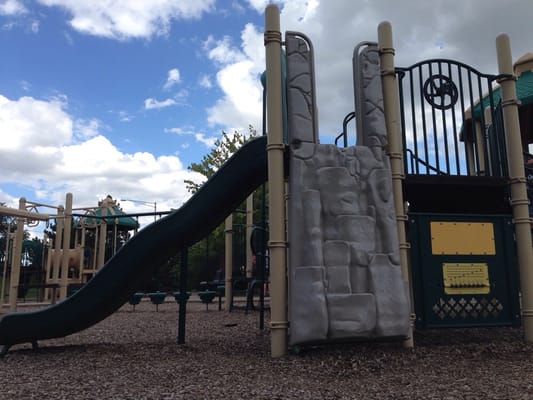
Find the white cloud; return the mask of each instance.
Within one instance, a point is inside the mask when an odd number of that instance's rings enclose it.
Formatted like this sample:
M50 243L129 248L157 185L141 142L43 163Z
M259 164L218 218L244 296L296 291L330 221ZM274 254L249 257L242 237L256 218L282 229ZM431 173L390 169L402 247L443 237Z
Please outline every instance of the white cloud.
M20 86L23 91L28 92L31 88L32 85L28 81L22 80L18 82Z
M345 115L354 109L354 101L352 77L352 55L354 47L361 41L377 41L377 26L381 21L388 20L392 23L394 44L396 51L395 61L397 66L407 66L427 58L451 58L467 63L486 73L498 74L495 46L495 38L501 32L506 32L510 35L514 59L532 49L530 38L532 32L530 21L533 9L530 0L512 0L507 3L503 2L476 0L465 2L457 0L436 0L429 2L421 2L417 0L344 1L334 0L330 1L286 0L280 2L282 32L289 30L302 32L312 40L315 53L315 68L320 131L321 136L335 136L342 128L342 121ZM248 0L251 5L256 5L260 11L265 4L260 0Z
M37 33L39 32L40 22L37 20L35 20L31 22L31 28L32 33Z
M134 117L127 111L125 110L121 110L116 113L118 116L120 121L123 122L130 122Z
M64 109L64 103L58 98L48 101L38 100L31 97L22 97L18 100L12 100L0 95L0 151L19 150L24 148L56 146L70 141L72 136L72 121Z
M146 152L123 153L101 133L102 123L97 119L74 119L67 112L66 98L40 100L29 97L12 100L0 95L0 158L2 162L0 201L5 201L10 199L4 188L24 181L24 188L33 191L28 200L45 202L51 204L63 204L65 193L73 192L75 206L93 206L108 194L118 197L146 199L157 202L161 209L177 208L190 196L183 184L184 179L198 179L197 175L186 170L179 158L174 155L163 155L158 157Z
M344 116L354 109L354 99L352 77L352 55L354 47L361 41L377 41L377 25L384 20L391 20L396 51L396 66L406 66L428 58L450 58L464 62L486 73L498 74L494 41L499 32L507 32L510 36L515 59L531 49L530 39L532 31L530 22L532 11L530 0L512 0L509 4L502 2L443 0L424 2L413 0L349 1L286 0L277 2L281 11L281 32L289 30L302 32L311 39L314 49L319 127L321 136L335 137L341 129ZM229 37L216 38L210 35L204 43L204 52L217 69L216 80L223 94L208 110L208 120L212 125L231 126L246 126L250 123L256 127L260 126L261 108L259 74L265 69L262 29L247 24L242 31L240 43L233 42ZM262 13L266 5L272 2L267 0L247 0L248 6Z
M220 64L225 65L230 63L239 62L244 59L244 54L237 48L231 45L231 38L227 36L220 40L217 40L210 34L204 43L204 50L206 51L208 58Z
M268 0L246 0L246 1L249 5L251 7L257 11L259 12L263 12L266 6L270 3L272 3L272 1Z
M208 89L212 88L213 85L209 76L207 75L202 75L199 79L199 81L198 82L201 87Z
M204 144L208 147L213 147L217 139L216 137L207 137L202 133L197 133L194 135L196 140Z
M168 98L164 100L160 101L152 98L149 98L145 99L144 104L146 110L154 109L158 109L168 107L176 104L176 102L174 99Z
M179 83L180 83L181 79L180 72L177 68L173 68L168 71L167 75L167 79L164 85L164 89L166 90L170 90L173 86Z
M8 16L13 15L17 15L24 14L28 12L22 1L16 0L4 0L0 2L0 15L4 15Z
M82 140L91 138L96 136L100 134L101 122L97 119L93 118L88 120L84 119L79 119L75 121L74 126L74 131L75 135L78 139L82 139Z
M204 43L204 49L209 59L221 67L216 76L218 85L224 93L223 97L217 100L215 104L207 110L208 114L208 122L212 125L219 125L225 127L236 127L245 128L251 124L255 127L260 126L262 105L262 89L259 79L261 73L264 68L264 56L263 37L252 24L247 24L241 34L241 49L233 45L228 37L216 41L211 35Z
M72 28L82 33L122 40L130 38L149 38L167 34L172 20L198 18L203 14L213 9L216 0L161 0L141 1L119 0L94 0L90 1L68 0L37 0L42 4L48 6L56 6L66 9L72 16L70 23Z
M164 132L168 132L183 136L187 135L195 138L195 140L203 144L208 147L213 147L217 138L213 136L207 136L203 133L196 131L192 126L185 126L187 127L182 127L166 128ZM189 147L189 144L187 143L184 148Z

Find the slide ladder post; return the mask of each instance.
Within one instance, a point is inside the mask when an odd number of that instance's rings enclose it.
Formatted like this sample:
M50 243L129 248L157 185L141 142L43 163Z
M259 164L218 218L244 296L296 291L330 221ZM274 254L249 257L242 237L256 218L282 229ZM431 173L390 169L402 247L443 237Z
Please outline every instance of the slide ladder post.
M384 112L386 124L388 141L388 153L391 165L393 194L396 214L399 245L400 262L402 277L407 287L411 293L409 274L408 255L409 245L406 238L406 226L407 216L405 212L402 184L405 177L404 172L401 124L399 104L399 97L394 62L394 50L392 36L392 28L390 22L381 22L378 27L378 44L380 55ZM404 342L405 347L414 347L412 333L415 315L411 314L409 336Z
M61 272L60 289L60 299L62 300L67 297L68 278L68 271L69 267L71 234L72 218L72 211L73 197L72 193L67 193L64 214L62 246Z
M265 14L265 26L264 41L266 49L267 103L267 122L268 142L267 146L268 160L269 204L270 221L269 230L269 243L271 286L271 357L280 357L285 355L287 351L287 331L288 327L287 298L286 238L285 233L285 205L284 154L282 109L281 74L281 40L279 8L272 4L266 7Z
M10 312L16 311L17 307L18 290L20 278L20 269L22 250L22 245L24 238L24 228L25 222L24 217L20 216L17 219L17 225L13 247L11 266L9 300L9 308ZM26 210L26 199L22 196L19 200L19 210Z
M511 194L511 201L515 231L518 263L522 298L522 321L524 328L525 341L533 342L533 254L531 232L531 220L529 214L527 193L518 112L519 103L516 97L515 77L513 72L510 42L507 34L499 34L496 40L499 72L502 76L498 81L501 86L501 103L503 111L504 129L506 141Z

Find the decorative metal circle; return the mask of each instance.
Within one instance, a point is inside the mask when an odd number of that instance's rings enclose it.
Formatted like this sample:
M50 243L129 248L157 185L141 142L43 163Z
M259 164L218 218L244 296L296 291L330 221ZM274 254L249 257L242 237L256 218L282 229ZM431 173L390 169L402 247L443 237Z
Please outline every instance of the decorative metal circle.
M428 78L425 82L423 87L423 91L426 101L436 108L442 110L448 109L454 106L458 99L458 91L457 87L449 77L440 74L436 74Z

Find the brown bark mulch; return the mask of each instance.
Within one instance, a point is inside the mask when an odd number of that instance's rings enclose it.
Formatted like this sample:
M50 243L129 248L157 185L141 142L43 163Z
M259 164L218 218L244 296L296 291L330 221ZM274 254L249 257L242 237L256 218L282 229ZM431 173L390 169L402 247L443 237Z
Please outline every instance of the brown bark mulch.
M280 359L271 359L268 328L263 334L258 329L259 313L254 311L245 315L244 311L218 312L215 303L206 311L204 305L192 302L188 303L186 345L176 345L177 327L177 305L171 301L159 306L159 313L150 302L142 302L135 311L128 305L92 328L64 338L42 342L36 351L26 344L14 346L0 363L0 399L360 399L465 399L533 399L533 344L524 342L522 328L478 328L418 331L415 335L416 348L406 350L398 343L356 343L308 347Z

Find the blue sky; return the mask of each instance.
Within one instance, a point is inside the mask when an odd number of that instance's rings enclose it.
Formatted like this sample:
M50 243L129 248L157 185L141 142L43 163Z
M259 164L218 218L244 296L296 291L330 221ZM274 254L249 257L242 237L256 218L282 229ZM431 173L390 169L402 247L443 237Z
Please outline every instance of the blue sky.
M15 207L21 195L32 201L56 205L63 204L66 192L73 192L75 207L92 206L109 194L118 199L127 198L157 203L160 210L178 207L189 197L182 180L194 178L186 168L190 163L199 161L223 130L247 132L248 126L261 127L261 89L258 78L264 69L263 26L265 0L160 0L142 1L120 0L0 0L0 201ZM431 57L458 59L488 73L497 73L494 39L499 32L510 34L514 59L533 49L532 34L533 5L530 0L488 1L433 0L429 1L293 0L280 2L282 30L298 30L310 36L315 48L320 135L323 142L331 141L341 129L343 117L353 109L351 62L353 48L359 41L376 40L377 24L384 19L392 21L396 50L396 63L403 66ZM126 211L150 211L149 205L122 203Z

